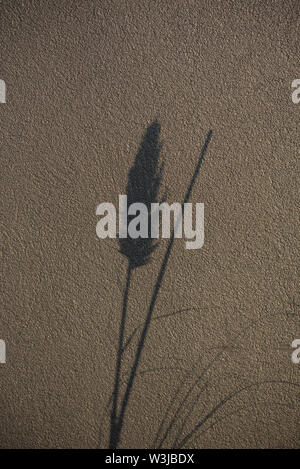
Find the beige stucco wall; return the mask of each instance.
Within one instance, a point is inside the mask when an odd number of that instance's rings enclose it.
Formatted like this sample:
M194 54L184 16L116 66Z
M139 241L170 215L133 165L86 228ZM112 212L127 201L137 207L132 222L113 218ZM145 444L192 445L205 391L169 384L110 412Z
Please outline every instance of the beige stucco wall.
M214 134L190 201L205 203L205 246L199 251L187 251L182 240L176 240L154 314L166 314L182 308L198 308L190 312L152 323L123 430L122 447L150 447L163 414L183 374L194 366L198 375L225 344L237 343L216 359L196 393L207 383L184 431L188 430L225 395L253 382L269 380L299 383L300 365L291 363L291 341L300 336L297 274L298 250L296 161L299 151L299 106L291 102L291 81L299 77L299 5L296 0L262 1L124 1L33 1L15 2L1 1L0 32L0 76L7 84L7 104L0 104L1 126L1 262L4 288L0 320L0 338L6 341L8 363L0 365L0 447L84 447L98 446L101 414L112 389L119 324L126 265L114 240L100 241L96 235L96 206L103 201L117 202L118 194L124 193L128 174L145 129L156 118L160 122L165 162L164 183L168 188L168 201L181 201L209 128ZM300 388L289 384L265 384L239 395L214 417L231 416L189 441L189 448L226 447L299 447L300 435L299 408ZM150 265L134 271L129 299L127 334L143 319L166 244L163 240ZM125 357L124 366L128 370L134 356L134 346ZM103 427L106 435L100 446L107 446L107 424Z

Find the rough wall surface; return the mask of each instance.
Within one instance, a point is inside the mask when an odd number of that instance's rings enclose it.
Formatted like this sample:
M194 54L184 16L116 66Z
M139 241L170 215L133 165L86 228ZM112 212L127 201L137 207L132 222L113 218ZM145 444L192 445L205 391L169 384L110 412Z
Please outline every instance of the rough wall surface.
M156 305L155 316L187 308L195 309L157 321L151 325L124 425L121 446L127 448L151 447L163 415L183 376L186 383L178 398L182 398L194 375L184 373L192 369L197 376L214 360L164 444L170 446L186 415L191 410L184 435L225 396L252 383L271 381L242 392L226 403L187 444L196 448L298 448L300 440L299 400L300 386L300 366L291 362L291 341L300 336L297 268L299 241L297 225L297 170L299 106L291 101L291 82L299 76L299 2L295 0L260 1L150 0L6 1L1 1L0 26L0 77L7 85L7 104L0 104L1 126L1 267L4 288L0 320L0 338L7 342L7 364L0 364L0 447L5 448L90 448L107 445L108 419L104 417L103 437L99 444L100 421L112 388L126 265L115 240L99 240L96 235L96 206L105 200L117 204L118 196L125 191L128 173L145 130L155 118L160 122L165 183L168 201L181 201L209 128L214 134L190 201L205 203L205 241L203 249L188 252L182 240L176 240ZM126 335L143 319L166 245L165 239L156 251L150 264L134 271L129 297ZM124 359L124 378L134 358L134 341Z

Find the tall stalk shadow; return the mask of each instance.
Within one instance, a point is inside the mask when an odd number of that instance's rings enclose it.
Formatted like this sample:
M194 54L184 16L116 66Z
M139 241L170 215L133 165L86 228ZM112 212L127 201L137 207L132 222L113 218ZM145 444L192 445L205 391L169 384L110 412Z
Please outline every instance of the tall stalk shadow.
M120 253L126 257L128 263L127 268L126 281L123 298L116 363L114 386L112 396L112 406L110 418L110 435L109 448L115 448L118 446L121 429L121 425L118 413L122 359L124 351L124 338L128 301L128 297L132 273L134 269L141 267L149 263L151 259L151 255L157 247L159 243L153 241L150 236L151 203L157 203L159 189L161 182L163 165L160 164L160 154L162 146L159 141L160 135L160 126L156 119L147 129L144 135L133 165L129 172L126 191L127 199L127 206L122 208L127 212L127 207L134 203L141 203L145 204L148 210L149 217L148 222L148 238L132 238L128 236L124 238L119 237ZM126 227L120 227L127 229L130 222L134 216L128 216L126 219Z
M156 302L162 283L174 242L175 238L174 228L166 250L156 281L142 331L138 343L135 356L121 404L121 407L117 424L113 427L111 422L111 430L113 429L113 435L111 432L110 448L115 448L118 446L124 421L126 411L133 386L136 376L142 353L151 321ZM212 134L211 129L208 133L202 149L191 180L182 203L182 214L184 211L184 205L188 202L194 185L199 174L200 168L207 150ZM152 245L151 252L156 248ZM122 331L122 336L123 338L124 331ZM144 262L143 265L148 262Z

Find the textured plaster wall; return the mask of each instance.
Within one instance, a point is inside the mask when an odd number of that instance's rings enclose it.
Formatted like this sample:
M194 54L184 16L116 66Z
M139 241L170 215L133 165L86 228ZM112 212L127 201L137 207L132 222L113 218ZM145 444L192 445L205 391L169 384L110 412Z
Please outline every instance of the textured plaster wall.
M150 447L163 414L183 373L195 366L198 374L225 345L240 337L236 343L216 359L203 382L207 384L188 422L188 430L226 394L258 380L282 380L300 384L300 366L292 363L290 342L300 336L297 273L298 249L296 160L299 152L299 108L291 100L291 81L299 77L299 3L295 0L253 1L140 0L98 1L0 1L0 76L7 84L7 104L0 104L1 128L1 271L3 278L0 335L7 345L7 363L0 365L0 444L1 448L96 447L99 443L99 426L103 409L112 389L116 348L126 265L114 240L99 241L96 235L96 206L103 201L117 202L118 194L124 193L129 170L146 127L156 118L160 122L165 162L164 183L168 188L168 201L181 201L208 130L213 129L213 137L190 201L205 203L205 246L199 251L186 251L184 242L177 239L155 309L157 315L193 306L197 310L152 323L126 419L122 440L122 447ZM225 419L203 433L195 435L188 446L197 448L226 447L300 447L299 387L279 384L266 384L239 395L216 414ZM127 334L142 320L165 248L163 240L150 266L135 270L129 300ZM123 364L128 371L134 352L131 347ZM103 427L107 436L107 418ZM105 437L100 446L108 445Z

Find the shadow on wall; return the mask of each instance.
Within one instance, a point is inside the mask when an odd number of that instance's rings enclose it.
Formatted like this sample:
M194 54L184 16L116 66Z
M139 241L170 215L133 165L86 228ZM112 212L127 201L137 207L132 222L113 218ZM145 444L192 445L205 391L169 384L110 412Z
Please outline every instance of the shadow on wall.
M134 239L129 237L123 238L119 237L120 253L127 257L128 263L120 323L118 348L116 360L114 386L110 401L111 407L109 448L117 448L119 444L126 411L144 346L158 294L163 280L168 261L173 245L175 236L174 229L170 238L153 291L148 310L142 328L135 355L123 397L120 397L120 385L122 362L122 358L129 341L124 344L125 329L129 291L132 271L149 263L153 252L159 244L151 239L149 231L151 224L148 218L148 238L140 238ZM163 166L160 162L160 154L162 146L159 141L160 135L160 126L156 119L147 129L141 143L133 165L129 172L127 186L127 202L128 206L134 203L142 203L146 205L149 215L152 203L157 203L159 188L161 183ZM195 183L213 131L209 131L182 204L182 213L185 205L188 201ZM131 218L127 217L127 227Z

